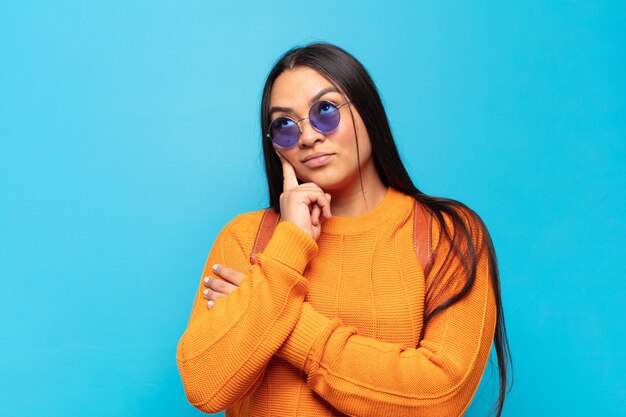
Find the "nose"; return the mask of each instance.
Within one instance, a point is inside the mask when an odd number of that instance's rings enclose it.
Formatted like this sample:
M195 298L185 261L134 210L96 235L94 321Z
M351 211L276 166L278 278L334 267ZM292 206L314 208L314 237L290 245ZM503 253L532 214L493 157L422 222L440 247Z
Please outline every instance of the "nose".
M300 128L300 138L298 143L300 147L312 147L317 142L323 142L325 139L324 135L313 128L308 117L298 120L298 124Z

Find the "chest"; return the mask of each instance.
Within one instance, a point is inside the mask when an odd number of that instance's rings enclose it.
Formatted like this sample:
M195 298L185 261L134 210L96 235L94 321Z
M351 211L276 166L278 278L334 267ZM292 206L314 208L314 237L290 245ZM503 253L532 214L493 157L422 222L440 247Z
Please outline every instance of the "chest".
M307 299L317 311L331 318L339 317L346 325L355 327L360 335L394 343L400 343L410 346L416 346L423 324L424 302L424 275L413 247L412 227L389 235L373 232L369 235L361 236L338 235L322 236L318 242L319 251L304 273L309 280L309 290Z

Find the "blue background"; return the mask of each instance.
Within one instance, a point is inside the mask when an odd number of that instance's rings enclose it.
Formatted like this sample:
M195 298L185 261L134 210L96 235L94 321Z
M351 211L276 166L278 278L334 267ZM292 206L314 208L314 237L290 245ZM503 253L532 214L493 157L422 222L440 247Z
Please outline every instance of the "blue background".
M204 261L220 228L235 215L267 205L257 122L262 83L274 60L289 47L317 40L331 41L347 49L366 65L380 89L402 155L416 183L426 193L459 199L474 208L488 224L499 256L506 320L515 366L515 382L505 408L504 416L617 416L626 414L624 334L626 204L626 3L614 1L541 1L507 2L303 2L77 2L0 2L0 415L5 416L200 416L186 401L175 363L175 346L186 325ZM485 416L494 399L495 370L488 369L479 395L468 415Z

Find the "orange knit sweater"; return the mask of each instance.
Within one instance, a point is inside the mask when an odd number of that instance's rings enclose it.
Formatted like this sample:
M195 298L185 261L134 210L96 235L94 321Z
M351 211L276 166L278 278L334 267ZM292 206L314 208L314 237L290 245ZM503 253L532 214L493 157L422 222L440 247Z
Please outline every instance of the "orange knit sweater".
M391 188L383 201L369 213L358 217L334 217L324 222L321 235L317 243L292 223L280 222L265 250L257 255L258 265L250 266L250 254L263 211L240 215L228 224L219 236L208 258L202 277L211 275L211 264L220 263L247 274L240 287L226 298L217 300L212 310L207 309L200 285L188 326L178 345L177 361L188 399L198 409L213 413L225 409L228 416L457 416L464 413L478 385L489 354L496 322L495 298L489 278L486 252L479 229L474 237L479 257L477 277L471 292L459 302L433 318L421 334L430 279L442 266L447 246L443 239L435 252L435 261L429 277L425 277L413 248L413 199ZM450 267L432 302L436 305L453 291L458 291L458 272ZM433 221L433 247L437 245L439 226Z

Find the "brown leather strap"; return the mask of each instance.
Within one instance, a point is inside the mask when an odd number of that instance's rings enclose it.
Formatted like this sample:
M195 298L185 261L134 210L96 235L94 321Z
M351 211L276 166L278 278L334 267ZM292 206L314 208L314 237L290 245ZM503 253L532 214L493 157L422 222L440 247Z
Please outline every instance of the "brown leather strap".
M250 258L251 264L257 264L256 254L263 251L270 239L280 219L280 214L270 208L265 210L256 237L251 253Z
M432 221L432 217L430 211L423 205L416 201L414 204L414 246L415 252L419 260L423 267L425 277L427 277L432 267L433 262L432 241L431 229Z

